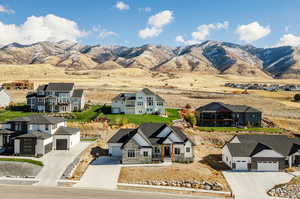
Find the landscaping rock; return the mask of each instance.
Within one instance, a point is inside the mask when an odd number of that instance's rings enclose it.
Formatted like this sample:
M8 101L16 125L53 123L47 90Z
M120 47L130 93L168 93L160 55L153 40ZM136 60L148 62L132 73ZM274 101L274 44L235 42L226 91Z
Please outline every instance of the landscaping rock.
M189 188L200 189L209 190L220 191L224 190L224 186L221 184L217 182L199 181L193 181L195 180L187 181L189 180L181 181L157 181L159 180L155 181L147 180L146 181L138 182L135 183L138 184L148 185L161 186L169 186L176 187Z

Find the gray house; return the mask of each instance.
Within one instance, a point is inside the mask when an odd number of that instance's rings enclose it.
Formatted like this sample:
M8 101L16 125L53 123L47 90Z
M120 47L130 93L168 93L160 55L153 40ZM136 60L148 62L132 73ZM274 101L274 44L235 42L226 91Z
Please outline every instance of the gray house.
M193 152L193 148L194 144L185 134L180 128L173 126L169 126L165 124L159 123L145 123L134 129L120 129L108 142L109 150L109 154L114 157L120 157L122 164L133 164L146 163L170 161L179 162L192 162L194 157Z
M222 158L225 163L233 170L240 171L279 171L289 167L296 167L300 165L300 138L296 138L283 135L238 135L228 142L228 143L224 145Z
M219 102L213 102L204 106L197 108L196 110L197 124L198 126L213 127L232 127L247 126L249 125L255 127L261 127L262 112L254 108L248 106L242 105L232 105L226 104Z
M7 123L1 125L2 127L0 130L0 151L10 153L17 155L36 156L42 156L52 150L68 150L70 149L80 142L80 130L76 128L72 128L66 127L66 120L62 118L55 117L51 117L44 115L39 114L35 114L30 116L16 118L7 122Z
M112 113L116 113L116 114L120 113L127 114L153 114L158 113L156 114L164 115L165 113L165 108L166 104L165 100L158 95L153 92L150 89L146 88L142 89L142 90L135 93L122 93L112 99Z
M36 92L31 92L26 96L27 100L27 104L30 110L36 112L68 112L79 111L84 109L85 103L85 97L83 89L76 89L74 83L50 83L45 85L41 85L37 88Z
M9 106L9 105L11 101L9 94L6 92L4 88L0 87L0 108L4 108L8 106Z

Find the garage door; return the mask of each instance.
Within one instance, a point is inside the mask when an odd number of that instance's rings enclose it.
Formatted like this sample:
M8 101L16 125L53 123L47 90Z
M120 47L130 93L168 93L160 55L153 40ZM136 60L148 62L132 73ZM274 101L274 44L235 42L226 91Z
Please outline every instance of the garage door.
M33 138L27 138L25 139L21 139L20 144L21 144L20 149L21 154L31 155L35 155L35 150L36 140Z
M111 155L114 156L120 157L122 154L120 147L111 147Z
M234 170L248 170L248 165L246 161L237 161L235 162L236 166L236 169Z
M68 150L67 145L68 142L67 139L56 139L56 150Z
M120 108L112 108L112 113L120 113Z
M265 161L261 162L257 162L257 170L260 171L278 171L279 169L279 162L269 161Z

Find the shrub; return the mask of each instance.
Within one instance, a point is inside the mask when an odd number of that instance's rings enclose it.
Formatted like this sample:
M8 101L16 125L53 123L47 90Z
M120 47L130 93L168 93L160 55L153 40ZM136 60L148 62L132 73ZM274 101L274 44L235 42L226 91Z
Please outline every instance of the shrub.
M191 104L186 104L185 107L187 109L191 109L192 108Z
M121 126L127 125L128 123L128 119L125 117L117 117L115 120L115 124Z
M195 114L191 112L190 112L188 113L184 116L184 119L193 127L196 125L197 121Z
M295 94L294 99L294 101L300 101L300 94Z

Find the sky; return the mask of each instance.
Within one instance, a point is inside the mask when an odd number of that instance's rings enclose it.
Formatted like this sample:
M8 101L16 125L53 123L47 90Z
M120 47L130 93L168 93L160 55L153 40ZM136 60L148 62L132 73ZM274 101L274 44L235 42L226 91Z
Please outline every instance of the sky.
M0 0L0 47L15 42L23 44L29 44L42 41L74 40L86 45L113 45L136 46L147 44L159 44L173 46L179 46L199 43L209 40L226 41L245 45L249 44L259 47L273 47L285 45L300 46L300 0L183 0L84 0Z

